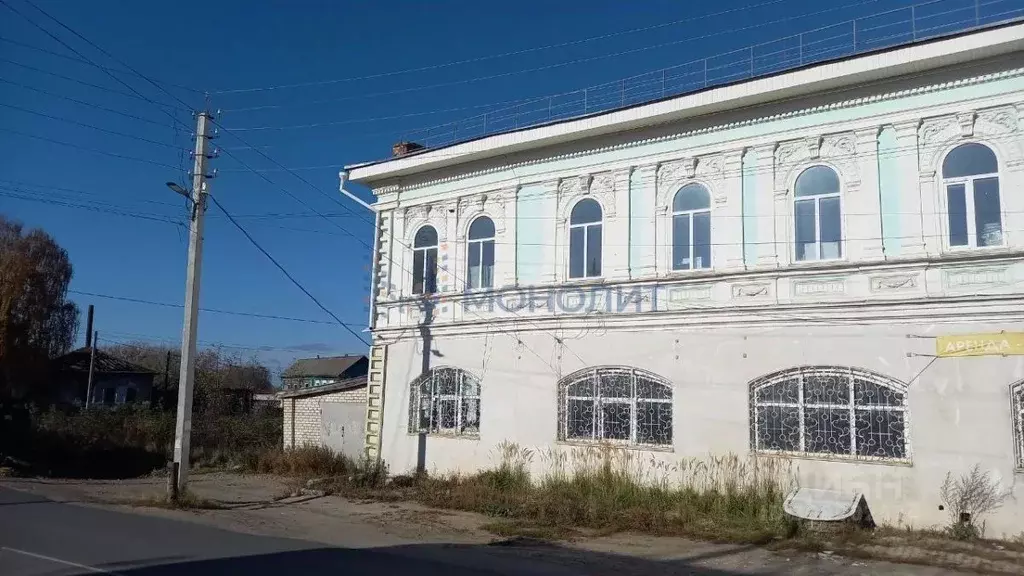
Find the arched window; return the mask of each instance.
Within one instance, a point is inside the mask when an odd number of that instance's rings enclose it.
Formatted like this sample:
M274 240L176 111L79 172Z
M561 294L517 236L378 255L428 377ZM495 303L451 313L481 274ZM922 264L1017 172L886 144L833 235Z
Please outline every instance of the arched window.
M942 164L942 176L947 198L949 247L977 247L1002 246L1003 240L999 191L998 164L994 152L984 144L968 143L958 146L948 153Z
M467 289L491 288L493 284L493 279L495 247L495 229L493 221L489 217L481 216L473 221L469 228L468 236L467 265L468 274L467 281Z
M882 375L856 368L825 366L814 366L790 369L766 376L751 383L750 390L752 450L760 452L785 452L895 460L909 459L909 443L906 434L908 415L906 386L900 382Z
M422 375L412 382L410 393L409 433L425 432L430 433L461 434L475 435L479 432L480 416L480 384L478 379L468 372L457 368L447 367L437 367Z
M559 384L559 439L573 441L610 441L638 445L672 446L672 388L669 382L649 372L627 367L600 367L579 371L564 378Z
M587 198L578 202L573 208L570 216L569 261L569 278L575 278L601 277L602 257L602 208L595 200Z
M808 167L799 175L795 184L795 221L796 261L809 261L842 258L842 229L840 199L840 181L838 175L832 168L822 165Z
M413 251L413 294L432 294L436 292L438 240L437 231L431 226L426 225L418 230L414 238Z
M1014 442L1018 469L1024 469L1024 380L1012 386L1010 391L1011 395L1014 427Z
M710 193L703 185L692 183L682 187L674 196L672 210L672 221L673 251L672 266L673 270L682 270L711 268L711 230Z

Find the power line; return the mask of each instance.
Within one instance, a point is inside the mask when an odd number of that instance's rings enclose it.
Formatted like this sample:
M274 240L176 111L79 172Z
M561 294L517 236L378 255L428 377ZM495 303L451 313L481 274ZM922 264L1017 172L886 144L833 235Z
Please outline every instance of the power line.
M106 75L158 109L176 123L184 124L175 116L163 108L161 104L144 95L132 86L125 82L103 67L24 14L13 7L5 0L0 0L0 3L71 52L83 59L98 66ZM27 4L60 26L130 71L137 76L143 79L181 104L184 108L189 109L190 105L147 77L139 73L130 66L114 57L108 52L104 50L39 7L30 0L22 0Z
M257 92L326 85L386 77L410 73L435 70L448 67L503 58L552 49L565 47L667 27L706 19L784 2L786 0L770 0L765 2L698 16L637 28L580 39L496 54L401 70L327 80L277 85L273 86L212 91L213 94L232 94Z
M69 147L93 153L126 160L149 164L169 169L176 170L177 167L164 163L152 160L119 154L53 139L6 128L0 127L0 132L4 132L24 137L38 140Z
M257 153L272 163L281 168L286 170L290 174L323 195L327 197L350 213L357 214L349 207L336 198L328 194L295 172L288 169L279 162L260 150L256 150ZM319 212L300 200L299 202L315 213L319 214L323 219L352 237L368 249L372 249L370 245L353 235L346 229L330 219L325 217ZM553 335L553 339L579 359L581 363L587 364L578 354L565 345L563 340ZM221 126L225 133L230 134L244 145L250 145L244 139ZM543 357L538 354L527 346L526 348L543 361ZM400 268L404 268L402 265L389 258L389 260ZM282 190L291 197L296 197L282 187ZM509 334L509 336L521 343L521 341L516 336ZM266 176L257 173L257 175L269 182ZM558 372L556 368L548 363L551 366L553 371ZM452 271L452 275L458 280L457 276ZM405 245L400 241L396 240L396 243ZM407 249L411 247L404 245ZM214 125L219 125L214 121ZM368 222L370 223L376 225L374 222ZM529 323L529 318L525 320Z
M84 106L96 109L124 117L159 126L165 127L165 124L146 118L81 100L80 100L31 86L12 81L5 78L0 78L0 82L2 82L16 86L23 89L32 91L56 98L68 101Z
M233 127L234 131L253 131L294 129L341 125L381 121L445 113L456 112L474 109L493 107L526 102L535 98L525 98L516 100L510 100L502 102L426 111L369 118L363 118L290 126L279 126ZM224 112L233 112L262 109L268 109L288 107L290 105L269 105L237 109L225 109ZM305 105L320 103L335 102L335 98L323 100L306 102Z
M269 259L298 287L305 293L326 312L339 322L338 318L321 304L299 283L264 249L255 241L252 237L220 204L213 195L207 195L206 197L211 199L240 231ZM61 26L93 47L127 68L141 78L145 80L158 89L162 91L183 104L185 103L147 77L126 64L96 45L80 34L67 26L35 5L29 0L25 0L25 2ZM330 198L351 213L351 209L332 196L326 194L307 180L303 178L295 172L290 172L293 176L319 192ZM42 30L61 44L81 56L79 52L49 32L42 28L37 24L29 20L34 26ZM257 153L278 166L283 168L283 165L274 160L258 149L254 149ZM347 326L341 325L369 347L370 343L364 340ZM133 88L108 72L107 74L134 92L139 93ZM240 137L232 133L233 136L245 145L250 145ZM556 337L552 336L560 345L568 349L561 340ZM369 248L367 244L354 235L351 236ZM536 355L544 362L544 358L531 349L529 350ZM172 115L164 111L162 111L174 120L178 120ZM0 3L10 7L5 0L0 0ZM282 186L282 189L291 197L298 199L285 190ZM271 183L271 181L261 174L257 174ZM520 339L510 335L512 337L521 343ZM339 226L339 230L348 231ZM583 359L573 352L581 361ZM552 368L555 372L559 371L552 366ZM26 19L28 19L16 11L14 11ZM236 158L243 166L246 165ZM333 225L338 226L329 220ZM312 208L307 205L307 208Z
M0 103L0 105L12 109L53 120L67 123L117 136L131 139L163 147L180 149L175 145L149 139L131 134L124 133L81 122L67 118L52 115L5 103Z
M340 325L355 337L369 347L371 344L363 338L360 334L356 332L347 324L343 322L300 283L268 252L254 239L244 227L235 220L232 216L219 202L213 195L205 196L210 199L242 234L248 239L251 244L255 247L281 271L288 279L308 297L322 310L330 316Z
M75 194L106 197L107 195L101 192L41 184L17 180L6 179L0 178L0 185L9 185L71 193ZM132 198L132 202L137 202L178 208L180 208L184 203L172 203L153 200ZM23 192L34 192L34 190L20 190Z
M914 145L907 145L870 152L857 152L850 154L835 155L824 159L840 161L869 158L887 159L902 156L908 153L917 151L918 147ZM279 164L276 168L248 169L224 169L220 172L242 172L246 171L261 172L279 172L336 169L343 166L336 164L328 164L308 166L288 167ZM760 166L718 170L709 176L721 175L725 176L752 175L772 173L776 170L775 165L764 167ZM1011 142L1015 140L1016 135L1010 134L1003 136L987 136L983 141L998 142ZM440 159L461 156L464 152L457 152L445 153L430 151L430 157ZM716 151L705 154L696 154L697 159L706 161L728 152ZM674 158L669 160L661 160L662 165L682 158ZM525 198L543 196L548 193L538 193ZM704 174L696 177L690 181L699 181ZM776 143L781 144L792 140L783 140ZM378 162L380 164L390 161L389 159ZM553 178L544 178L536 182L548 180ZM746 146L747 150L758 146ZM589 167L580 169L585 172ZM676 135L682 138L685 134Z
M0 62L4 62L43 74L58 78L85 86L129 98L136 99L143 99L136 95L131 93L88 82L47 70L35 67L4 58L0 58ZM157 105L174 109L183 110L179 107L162 103L157 103Z
M131 346L142 343L166 345L171 344L176 347L180 346L180 341L170 337L163 337L130 332L110 331L105 333L115 337L106 339L117 344ZM238 344L229 344L214 340L205 340L198 342L207 348L221 348L260 352L290 351L310 353L308 349L303 347L275 346L249 346Z
M334 325L338 322L284 316L271 314L247 312L214 308L200 307L201 311L228 315L306 323L315 324ZM138 298L74 290L69 290L69 293L86 296L162 307L182 309L185 305L179 304L162 302ZM345 324L349 326L358 326L354 324Z
M80 203L76 203L46 198L42 198L15 193L11 193L9 189L0 187L5 192L0 192L1 196L25 201L41 203L50 205L81 209L144 220L152 221L179 226L183 226L182 222L174 220L170 218L151 214L140 213L125 211L113 208L99 207Z
M304 287L275 259L238 223L213 195L207 194L204 198L209 198L258 250L266 256L283 274L315 303L339 324L359 340L370 347L370 344L328 309ZM126 67L139 77L183 104L185 104L182 100L157 84L155 82L118 59L34 4L29 0L24 1L44 15L94 48ZM16 13L26 19L36 27L42 30L61 44L84 58L82 54L61 40L9 6L5 0L0 0L0 2ZM142 96L139 92L110 73L105 72L110 76L133 92ZM164 111L173 120L178 121L174 116ZM150 98L146 100L156 105Z
M857 3L820 10L743 27L706 34L699 36L673 41L607 54L582 58L554 64L468 78L453 81L415 86L405 88L340 97L334 100L335 102L355 100L414 92L431 89L454 86L542 71L556 69L577 64L602 60L620 56L638 53L665 47L723 35L736 33L807 17L874 3L881 0L864 0ZM541 96L536 99L544 99L553 96Z
M778 43L783 40L792 39L802 35L837 27L842 24L848 24L857 20L851 20L829 25L806 31L801 34L792 35L744 47L724 53L694 60L669 67L621 78L605 83L555 94L538 97L533 101L537 102L582 93L599 88L622 85L626 82L647 76L653 73L674 69L703 62L706 66L707 59L747 53L757 47ZM776 20L726 31L714 33L681 41L676 41L624 52L628 53L666 46L692 40L702 39L726 33L742 32L765 25L772 25L807 16L818 15L829 12L873 3L880 0L866 0L866 1L839 7L827 9L796 16ZM836 49L832 48L816 53L803 53L800 58L777 63L776 67L783 64L810 63L816 55L823 55ZM873 18L905 10L907 6L865 16L864 18ZM806 43L804 45L822 42L851 35L845 32L837 36L832 36L822 40ZM418 130L412 133L431 130L454 124L450 122ZM756 57L762 59L767 56L792 51L792 48L766 54L760 54ZM666 96L661 89L649 95L648 100L660 96ZM916 5L919 7L934 4L945 0L932 0ZM490 114L512 110L514 108L505 108L485 113ZM720 83L732 79L737 75L716 79ZM735 67L735 62L724 64L716 68ZM590 113L589 107L585 106L579 114ZM740 77L745 77L749 74L745 71L740 73ZM709 68L703 72L706 77L707 72L716 69ZM570 107L573 103L566 103L562 106ZM484 115L469 117L471 118L483 117ZM535 71L536 69L526 71L528 72ZM539 69L547 69L546 66ZM372 96L385 94L373 94ZM635 101L635 97L630 98ZM1016 10L1007 13L1012 13Z
M129 71L100 65L85 59L49 50L41 47L0 36L0 41L42 53L65 59L70 61L77 62L92 67L105 70L112 72L126 74L132 74ZM194 88L160 80L159 83L163 85L196 93L204 93L204 91Z

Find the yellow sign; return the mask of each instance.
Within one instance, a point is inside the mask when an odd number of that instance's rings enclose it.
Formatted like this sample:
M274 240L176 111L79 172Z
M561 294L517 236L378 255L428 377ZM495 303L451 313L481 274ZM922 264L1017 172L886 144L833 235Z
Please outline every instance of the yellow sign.
M939 336L936 341L936 356L941 357L956 357L1012 355L1024 355L1024 332L1001 332L999 333L976 333L945 336Z

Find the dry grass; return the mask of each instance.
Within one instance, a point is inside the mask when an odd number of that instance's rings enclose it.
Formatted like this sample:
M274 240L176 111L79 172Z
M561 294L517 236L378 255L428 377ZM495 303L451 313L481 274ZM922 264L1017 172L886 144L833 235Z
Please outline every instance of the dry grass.
M287 475L297 482L319 477L318 487L342 496L389 501L414 501L431 507L483 513L494 519L483 527L498 535L533 540L561 540L619 532L633 532L742 543L771 544L772 548L820 552L827 550L846 556L1011 574L1019 573L1024 561L1024 542L954 541L945 531L881 527L871 532L853 530L824 535L799 533L799 525L782 511L783 498L795 485L795 474L786 460L729 455L687 459L673 464L610 446L536 452L508 442L497 448L494 468L474 474L399 476L388 478L383 464L368 461L354 462L317 447L265 454L251 470ZM540 468L546 472L534 478L530 470Z
M733 456L686 460L674 466L642 458L635 452L609 447L580 448L565 452L537 453L506 442L498 448L496 468L471 475L400 477L383 487L372 485L356 488L343 482L336 485L334 490L345 495L393 500L412 500L433 507L477 512L507 521L498 525L503 532L529 536L539 526L549 532L564 533L582 528L605 532L628 531L697 537L712 540L742 542L765 542L791 535L794 526L782 511L782 501L793 480L788 465L777 460L743 459ZM539 457L550 472L537 480L531 477L530 466Z
M228 509L228 507L215 501L206 499L187 491L183 494L180 494L176 500L172 500L164 496L156 496L130 500L124 502L124 504L141 507L190 510L221 510Z

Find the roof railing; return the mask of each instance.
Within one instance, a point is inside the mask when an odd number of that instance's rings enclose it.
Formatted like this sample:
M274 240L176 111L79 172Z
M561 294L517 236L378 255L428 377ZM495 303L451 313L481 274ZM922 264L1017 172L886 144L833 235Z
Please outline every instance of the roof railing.
M462 141L521 128L615 109L693 92L715 86L783 71L838 58L962 32L975 28L1009 22L1024 17L1024 0L929 0L914 5L890 10L829 25L688 62L572 91L539 97L470 117L409 132L403 139L434 148Z

